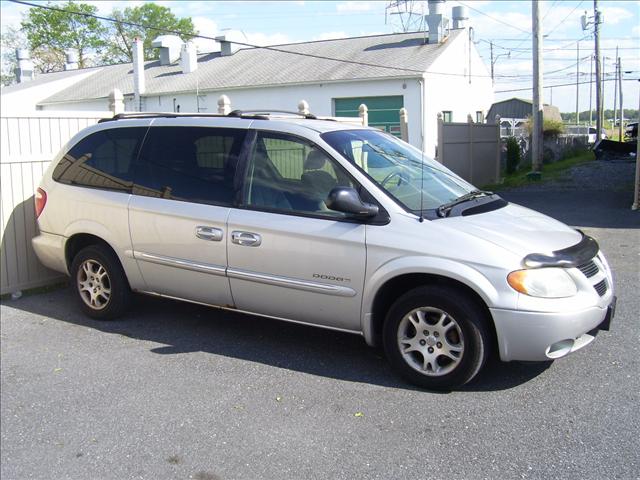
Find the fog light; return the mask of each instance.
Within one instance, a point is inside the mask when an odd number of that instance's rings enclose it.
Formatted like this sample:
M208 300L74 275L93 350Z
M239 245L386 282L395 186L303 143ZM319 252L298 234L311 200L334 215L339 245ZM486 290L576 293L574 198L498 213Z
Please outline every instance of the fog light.
M553 359L557 359L562 357L570 353L573 347L574 343L574 339L567 339L555 343L549 346L546 351L546 357Z

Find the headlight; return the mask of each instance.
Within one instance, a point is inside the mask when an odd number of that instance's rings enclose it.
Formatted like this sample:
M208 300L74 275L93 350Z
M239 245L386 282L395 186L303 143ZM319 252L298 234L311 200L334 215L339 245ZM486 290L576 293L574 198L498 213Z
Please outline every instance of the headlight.
M515 271L510 273L507 278L509 285L518 292L534 297L553 298L560 298L574 296L577 292L577 288L575 283L568 273L564 269L558 268L541 268L539 269L528 269Z

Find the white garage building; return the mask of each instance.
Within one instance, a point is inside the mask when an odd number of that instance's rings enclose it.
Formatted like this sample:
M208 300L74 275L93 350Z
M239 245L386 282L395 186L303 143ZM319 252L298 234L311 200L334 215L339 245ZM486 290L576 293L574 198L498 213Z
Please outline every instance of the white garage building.
M365 103L369 110L369 124L400 135L399 108L407 108L409 118L408 139L416 147L423 145L427 153L433 154L437 138L437 114L442 111L444 120L466 122L469 114L474 121L481 122L493 102L493 89L490 76L461 20L454 23L460 28L448 29L448 21L440 16L431 32L392 34L299 43L262 48L237 48L223 37L219 37L221 51L197 55L190 45L179 45L177 38L161 37L156 41L161 51L161 60L125 64L40 75L27 83L21 83L2 89L3 104L41 110L102 111L109 109L109 95L116 88L124 94L125 110L216 113L220 96L224 94L230 98L232 109L265 109L296 110L299 100L306 100L313 114L332 116L357 116L359 104ZM134 78L138 74L139 96L134 93Z

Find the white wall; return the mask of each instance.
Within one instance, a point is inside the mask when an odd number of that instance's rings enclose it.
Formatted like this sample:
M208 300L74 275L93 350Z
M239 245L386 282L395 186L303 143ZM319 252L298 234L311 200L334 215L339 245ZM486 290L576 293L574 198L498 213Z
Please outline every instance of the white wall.
M23 88L14 92L2 92L0 106L0 111L2 116L7 116L27 114L36 111L36 106L43 100L71 86L87 77L96 73L96 69L91 69L85 72L76 74L57 80L31 86L27 85ZM59 110L63 109L76 110L107 110L109 105L105 106L86 108L58 108L52 107L51 109ZM76 104L79 106L83 104Z
M434 155L437 142L437 113L444 111L452 111L453 122L466 122L469 113L475 122L477 110L486 114L493 102L494 94L490 75L472 42L470 50L467 32L463 32L454 39L452 44L448 46L446 53L435 60L433 64L426 73L425 88L425 152L430 155ZM471 76L469 76L469 57L471 53ZM448 75L437 74L446 72Z
M420 127L419 123L420 101L420 92L417 78L395 80L373 80L274 87L269 87L200 92L200 111L204 113L217 113L217 100L223 93L231 99L231 109L273 109L297 111L298 102L303 99L307 101L311 112L317 115L330 116L335 115L332 98L404 95L404 106L409 112L409 142L418 147L420 146ZM174 103L180 106L180 112L197 112L195 93L144 97L144 111L173 111Z

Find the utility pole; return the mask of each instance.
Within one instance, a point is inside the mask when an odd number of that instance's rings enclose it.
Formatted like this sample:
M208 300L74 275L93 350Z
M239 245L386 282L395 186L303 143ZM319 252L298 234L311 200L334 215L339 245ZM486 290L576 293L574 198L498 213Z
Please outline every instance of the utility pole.
M577 54L576 58L577 62L576 67L577 67L576 76L576 109L575 107L576 115L576 119L575 124L579 126L579 87L580 65L580 53L579 40L577 43Z
M613 129L615 132L615 128L618 115L617 108L618 81L618 65L617 61L618 55L618 47L616 47L616 57L614 81L614 114Z
M534 177L540 175L542 165L543 145L543 103L542 65L542 35L541 30L539 0L532 0L532 11L533 55L533 94L532 117L533 122L532 137L532 172Z
M593 122L592 115L593 111L592 107L593 91L593 67L594 57L592 54L590 57L590 75L589 80L590 84L589 91L589 127L591 127Z
M620 141L623 141L623 128L624 116L623 101L622 80L623 70L622 72L621 60L619 56L617 60L618 65L618 69L619 97L619 118L620 116L619 123L619 135Z
M490 41L490 47L491 65L491 71L492 85L494 82L494 67L493 48L493 43L494 42Z
M600 45L599 33L600 13L598 10L598 0L594 0L594 28L595 50L596 82L596 131L597 129L596 137L596 141L600 140L603 123L604 114L603 109L603 98L602 81L601 68Z

